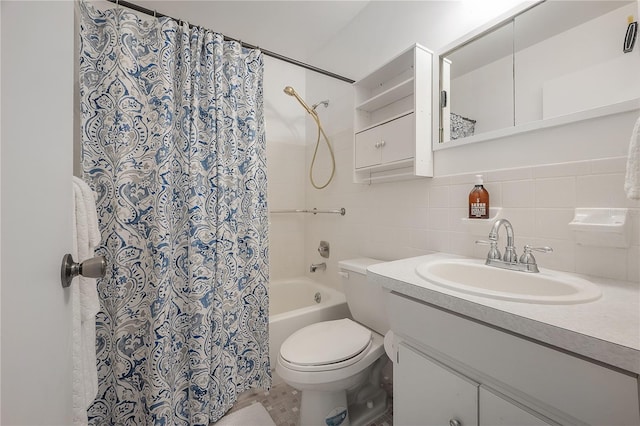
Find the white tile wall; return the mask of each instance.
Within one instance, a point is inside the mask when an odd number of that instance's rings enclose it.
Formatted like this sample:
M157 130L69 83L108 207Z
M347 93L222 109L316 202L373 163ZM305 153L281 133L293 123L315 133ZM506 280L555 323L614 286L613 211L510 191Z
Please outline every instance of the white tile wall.
M535 204L535 181L531 180L517 180L513 181L502 181L502 207L517 208L532 208Z
M267 201L269 210L300 209L305 207L306 193L305 181L306 167L306 113L296 100L283 92L284 87L290 85L303 97L305 96L305 72L301 68L265 56L264 101L267 147L267 165L268 187ZM270 258L270 279L275 280L305 275L304 267L305 217L299 214L270 214L269 250Z
M305 145L287 143L274 140L267 140L267 161L268 189L267 200L269 210L300 209L305 207L305 187L304 182L301 178L305 173ZM289 278L304 275L304 249L305 217L299 214L271 213L269 222L270 226L269 238L270 260L270 279L275 280Z
M527 244L552 246L555 253L538 256L539 264L550 268L624 280L638 281L639 270L638 243L640 239L640 202L628 200L624 194L623 187L626 157L617 157L587 161L582 161L486 172L488 188L491 194L492 206L503 206L503 216L509 219L515 227L517 246ZM573 218L575 207L626 207L630 209L631 233L631 248L584 247L576 244L568 224ZM458 241L448 246L453 253L466 254L463 242L469 239L459 234L449 233L450 242ZM469 189L473 180L473 175L457 175L449 177L451 181L459 182L467 180ZM453 212L459 203L450 202L449 210ZM496 190L499 194L497 202L494 196Z
M569 177L539 178L535 179L535 185L534 206L540 208L549 208L574 207L576 204L576 178L573 176Z
M513 223L519 253L524 244L553 247L555 252L536 256L541 267L617 279L638 281L639 267L640 202L627 200L622 190L626 160L621 157L509 169L484 171L485 186L490 193L492 206L503 208L503 216ZM306 187L308 205L327 208L345 207L348 215L331 219L331 225L327 220L307 219L305 231L305 263L320 261L315 250L320 239L331 241L333 250L327 271L311 276L339 289L337 262L346 258L364 256L390 260L440 251L480 258L485 257L487 248L473 243L486 235L474 235L463 226L461 219L467 215L467 196L473 185L475 173L370 185L352 184L351 179L351 133L346 131L332 137L332 142L341 148L335 153L339 160L337 179L327 191L319 191ZM628 207L631 213L631 248L584 247L577 245L568 224L573 218L575 207Z
M553 155L528 152L542 164L550 158L580 158L570 141L577 131L591 158L604 158L511 168L491 169L465 174L443 175L433 178L367 185L352 183L352 113L352 91L343 84L312 73L306 75L308 92L304 93L303 83L276 69L270 81L280 79L266 91L270 208L346 208L347 215L285 215L271 218L271 275L273 279L306 274L339 289L338 260L364 256L392 260L439 251L481 258L486 255L487 247L474 244L477 239L486 239L489 228L476 236L459 220L467 215L467 201L476 173L482 173L491 196L491 206L503 207L503 216L513 222L519 253L524 244L553 246L554 253L537 255L539 265L547 268L639 282L640 270L640 202L627 200L622 189L626 162L626 124L631 115L613 119L604 126L598 120L524 136L541 143L552 135ZM622 249L578 246L568 225L576 207L628 207L631 212L631 247ZM335 151L336 171L333 182L324 190L316 190L309 184L308 173L316 136L315 125L292 99L281 94L282 86L292 84L310 103L330 99L330 107L317 110ZM457 165L444 170L474 170L475 164L467 165L485 145L470 148L464 158L438 150L439 170L444 163ZM497 164L524 164L509 144L498 141L492 152L504 152ZM601 155L601 126L608 132L619 131L615 138L623 148L606 151L615 154ZM330 173L326 148L321 146L315 171L319 182ZM331 256L328 260L320 258L317 249L320 239L331 243ZM327 261L327 271L310 274L308 264Z

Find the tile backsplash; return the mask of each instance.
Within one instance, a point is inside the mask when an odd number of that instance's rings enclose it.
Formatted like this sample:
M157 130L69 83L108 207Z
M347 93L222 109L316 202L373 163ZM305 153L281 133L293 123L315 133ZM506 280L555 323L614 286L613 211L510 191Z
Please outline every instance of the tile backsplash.
M502 207L502 216L513 224L517 249L520 255L523 245L552 246L554 253L536 255L540 267L624 280L640 281L640 202L628 200L623 189L626 157L609 158L497 170L482 170L472 173L370 185L353 184L351 172L352 162L351 142L352 134L346 131L332 137L336 151L337 167L336 180L324 191L314 191L307 184L306 205L324 208L346 207L347 215L343 217L309 217L305 219L305 264L318 261L315 249L320 238L332 242L332 254L326 273L312 276L338 289L337 261L352 257L367 256L389 261L439 251L479 258L486 257L487 247L474 244L477 239L487 239L490 226L482 233L472 231L461 219L466 217L468 194L473 186L475 174L483 174L493 207ZM629 209L631 224L631 246L627 248L588 247L577 245L568 224L573 219L575 207L620 207Z
M524 244L554 247L554 253L538 255L538 261L544 267L611 278L634 281L639 281L638 246L640 242L640 202L627 199L623 191L626 157L612 158L492 171L484 171L486 186L491 195L491 206L502 207L502 217L508 218L514 226L518 251L522 250ZM631 248L615 248L582 246L575 243L574 235L567 224L574 218L575 207L623 207L629 209L631 224ZM430 194L435 193L438 200L443 198L442 192L449 190L450 234L443 251L475 257L483 256L486 251L486 247L474 247L465 230L458 225L459 217L464 217L466 209L466 196L472 184L474 174L465 174L432 179Z

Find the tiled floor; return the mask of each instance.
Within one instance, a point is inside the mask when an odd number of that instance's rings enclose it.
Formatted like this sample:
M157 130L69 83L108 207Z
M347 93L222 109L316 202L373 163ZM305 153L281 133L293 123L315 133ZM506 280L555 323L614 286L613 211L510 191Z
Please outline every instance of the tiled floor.
M281 381L282 380L274 376L274 384L269 391L256 390L248 391L241 395L230 413L238 410L256 402L261 403L266 409L277 426L296 426L299 418L300 398L300 392ZM368 426L393 426L392 381L392 364L390 361L383 370L383 381L382 385L388 395L388 407L385 413L373 421Z

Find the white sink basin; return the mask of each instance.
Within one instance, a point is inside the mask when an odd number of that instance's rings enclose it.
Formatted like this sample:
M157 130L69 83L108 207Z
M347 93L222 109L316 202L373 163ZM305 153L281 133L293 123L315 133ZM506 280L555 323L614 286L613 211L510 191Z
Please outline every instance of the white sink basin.
M546 304L573 304L589 302L598 299L601 295L600 289L593 283L581 278L560 272L541 269L540 273L531 273L507 270L485 265L483 260L463 259L449 259L428 262L418 266L415 271L419 276L433 284L461 292L491 298L529 303Z

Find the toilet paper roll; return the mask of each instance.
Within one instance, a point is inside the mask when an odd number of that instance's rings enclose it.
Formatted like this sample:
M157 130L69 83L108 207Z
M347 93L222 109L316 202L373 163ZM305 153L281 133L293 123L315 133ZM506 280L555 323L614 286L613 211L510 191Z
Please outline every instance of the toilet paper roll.
M395 363L397 358L396 357L397 349L399 342L395 335L393 331L389 330L384 337L384 345L385 351L388 356L391 360L391 361Z

